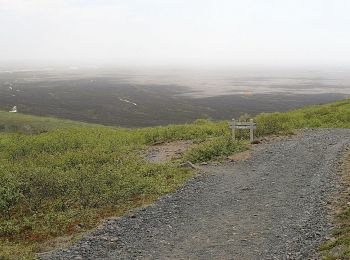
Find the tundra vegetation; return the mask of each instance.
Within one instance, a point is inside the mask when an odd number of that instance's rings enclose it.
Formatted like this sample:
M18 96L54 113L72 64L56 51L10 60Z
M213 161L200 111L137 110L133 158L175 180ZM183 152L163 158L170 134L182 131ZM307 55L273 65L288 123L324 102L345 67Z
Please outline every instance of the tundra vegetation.
M129 129L96 125L64 120L0 112L0 213L0 259L33 259L36 252L41 251L46 243L57 237L77 234L92 228L104 218L120 215L133 208L149 204L161 195L174 191L195 174L192 169L181 167L181 162L188 161L195 163L213 160L219 160L231 154L249 149L249 143L245 141L248 133L241 132L236 141L231 140L231 132L226 121L214 122L200 119L190 124L161 126L149 128ZM257 115L254 119L257 124L256 137L292 134L298 129L305 128L327 127L350 128L350 99L328 104L311 106L284 113L264 113ZM177 140L192 140L194 144L183 155L181 159L157 164L147 162L142 154L147 147L159 143L168 142Z
M320 247L323 259L327 260L346 259L350 259L350 205L349 201L350 191L350 147L348 147L347 151L344 156L342 163L339 169L340 179L341 184L342 188L342 192L337 196L335 196L331 205L333 209L334 215L334 220L333 227L329 236L328 240L323 243Z

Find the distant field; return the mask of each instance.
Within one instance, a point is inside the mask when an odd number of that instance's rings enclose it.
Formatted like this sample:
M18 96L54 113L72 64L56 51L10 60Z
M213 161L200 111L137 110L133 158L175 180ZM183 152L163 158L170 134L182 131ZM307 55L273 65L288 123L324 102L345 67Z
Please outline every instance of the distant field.
M0 73L0 109L7 110L16 105L20 112L35 115L55 117L99 124L129 127L140 127L173 124L189 123L199 118L218 120L224 120L239 116L246 113L253 115L263 112L281 112L307 105L325 103L346 98L346 81L337 80L312 76L307 78L280 76L260 76L232 77L208 79L209 84L204 84L205 76L194 74L190 80L178 81L177 77L168 79L150 80L144 75L117 72L111 73L88 71L59 72L53 71L28 71L26 72ZM330 83L330 87L322 86ZM209 88L211 92L207 93Z

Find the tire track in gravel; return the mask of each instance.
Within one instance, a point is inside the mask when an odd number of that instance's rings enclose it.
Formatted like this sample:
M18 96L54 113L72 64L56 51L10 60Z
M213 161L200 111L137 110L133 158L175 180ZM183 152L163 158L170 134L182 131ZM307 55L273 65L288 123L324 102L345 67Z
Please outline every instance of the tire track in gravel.
M100 228L87 234L79 241L67 249L41 255L40 259L298 259L317 258L316 248L326 235L330 227L327 205L329 198L337 183L336 172L337 161L346 145L350 143L350 129L319 129L302 131L297 135L269 144L260 145L250 158L243 162L222 164L218 166L209 165L203 168L204 173L191 180L181 189L174 193L163 197L149 207L137 210L132 217L124 217L107 220Z

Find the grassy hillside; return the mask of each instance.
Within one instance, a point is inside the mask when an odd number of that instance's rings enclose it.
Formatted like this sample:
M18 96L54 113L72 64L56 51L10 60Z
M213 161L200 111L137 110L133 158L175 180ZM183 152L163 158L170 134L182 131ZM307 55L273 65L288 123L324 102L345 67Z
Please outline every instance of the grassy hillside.
M119 215L131 208L150 203L156 198L181 186L193 173L191 169L179 167L179 161L157 164L146 162L142 156L143 150L152 144L177 140L192 140L195 144L186 152L181 160L189 160L193 162L205 161L226 156L250 148L246 141L232 141L226 122L214 122L199 120L191 124L137 129L113 128L62 120L30 116L0 112L0 183L4 184L0 188L0 257L17 259L33 257L33 252L40 251L43 243L58 236L77 233L94 227L100 219L113 215ZM296 129L306 127L350 127L350 99L325 105L313 106L285 113L261 114L254 118L258 125L257 136L263 136L273 134L290 134ZM243 132L237 139L244 137Z
M263 113L257 116L255 120L258 126L258 135L264 135L280 133L292 133L295 129L306 128L350 128L350 98L345 100L322 105L318 105L310 106L285 113Z
M74 233L92 228L102 218L113 215L119 215L131 208L152 202L156 198L177 188L194 173L190 169L178 167L179 163L152 164L145 161L141 152L150 144L174 140L193 140L200 143L209 140L213 143L228 143L226 153L246 149L245 142L231 142L226 122L216 123L199 120L193 124L141 129L131 129L99 127L66 121L52 120L48 128L44 128L44 119L16 114L16 118L12 120L18 127L17 129L23 129L23 124L31 126L36 134L25 134L17 131L13 133L0 133L0 183L6 184L0 188L0 236L2 240L0 247L3 256L17 258L31 255L40 249L42 243L54 237ZM10 116L5 114L5 121Z
M0 132L18 132L30 134L45 132L49 130L61 128L66 128L89 127L102 127L99 125L89 124L75 121L59 119L48 117L41 117L21 114L19 113L11 113L0 110Z

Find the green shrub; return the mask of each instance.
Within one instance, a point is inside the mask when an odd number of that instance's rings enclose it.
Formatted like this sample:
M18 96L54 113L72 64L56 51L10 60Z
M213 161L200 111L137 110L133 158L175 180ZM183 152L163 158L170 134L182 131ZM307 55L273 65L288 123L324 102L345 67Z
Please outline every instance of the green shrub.
M248 149L248 142L240 141L235 141L229 136L222 137L217 137L203 142L195 146L186 152L184 156L184 160L190 161L194 163L203 162L209 161L213 159L217 159L222 157L231 155L234 153L240 152Z
M4 172L4 167L0 165L0 183L3 183L0 187L0 216L5 216L3 217L9 218L10 216L10 210L20 202L23 197L22 191L21 188L21 183L16 177L11 174L7 172Z
M257 124L257 135L261 136L273 134L289 134L294 132L294 130L302 128L350 128L350 99L345 100L323 105L316 105L290 111L286 113L263 113L256 116L255 121Z
M255 118L255 123L257 124L257 128L256 135L258 136L262 136L274 134L288 134L292 133L295 128L294 127L293 122L293 118L290 116L286 114L278 113L266 114L268 113L262 113Z
M219 122L215 123L204 119L196 120L193 124L177 125L173 125L149 128L140 129L139 133L143 135L145 139L145 143L150 144L159 143L177 140L204 140L208 137L221 136L229 132L226 122Z

